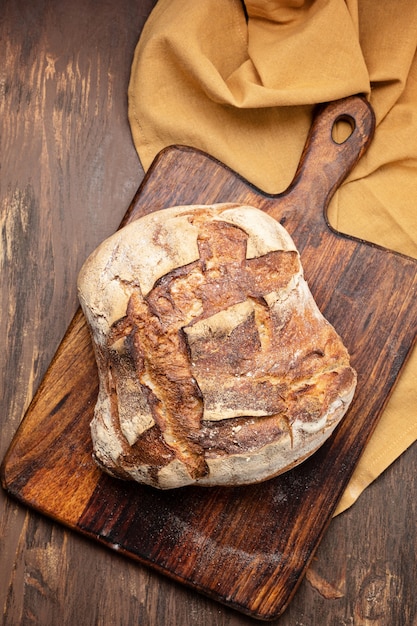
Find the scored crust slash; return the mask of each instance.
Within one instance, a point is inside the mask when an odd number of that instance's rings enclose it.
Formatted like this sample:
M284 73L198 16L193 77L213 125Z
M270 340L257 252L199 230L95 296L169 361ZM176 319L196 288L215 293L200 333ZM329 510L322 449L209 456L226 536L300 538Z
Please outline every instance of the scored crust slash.
M298 252L288 232L273 218L251 206L224 204L174 207L152 213L121 229L97 248L83 265L78 282L80 301L93 338L101 387L91 427L96 462L112 475L166 489L192 484L208 485L238 485L263 481L289 469L309 456L327 439L348 408L356 387L356 376L341 338L320 312L305 281Z

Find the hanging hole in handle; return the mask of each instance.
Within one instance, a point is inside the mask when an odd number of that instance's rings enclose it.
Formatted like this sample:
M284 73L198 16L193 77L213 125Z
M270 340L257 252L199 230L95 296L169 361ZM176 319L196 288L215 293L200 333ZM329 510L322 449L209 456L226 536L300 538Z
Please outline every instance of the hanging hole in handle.
M335 121L332 128L332 138L334 142L340 145L349 139L353 133L356 127L355 119L347 114L345 114L338 117Z

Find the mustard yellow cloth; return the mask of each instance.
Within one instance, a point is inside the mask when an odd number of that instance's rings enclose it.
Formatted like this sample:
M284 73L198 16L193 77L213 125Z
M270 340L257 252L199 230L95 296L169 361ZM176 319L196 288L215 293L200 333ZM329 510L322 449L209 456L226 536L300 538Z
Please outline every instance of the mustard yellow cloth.
M377 125L375 137L369 150L336 194L329 209L329 219L336 229L417 258L417 1L408 0L246 0L159 0L145 26L135 51L129 88L129 116L134 142L145 171L159 151L167 145L184 144L204 150L222 161L267 192L275 193L286 189L294 174L310 125L313 105L362 92L368 96L375 110ZM337 509L337 514L350 506L365 488L417 438L417 350L414 350L392 396Z

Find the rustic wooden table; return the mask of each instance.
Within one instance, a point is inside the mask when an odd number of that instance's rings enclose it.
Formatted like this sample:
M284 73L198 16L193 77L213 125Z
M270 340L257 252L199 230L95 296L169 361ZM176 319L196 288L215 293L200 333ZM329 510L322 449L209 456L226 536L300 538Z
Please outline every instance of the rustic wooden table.
M144 175L132 143L127 118L127 86L132 55L141 29L156 0L112 2L108 0L37 1L0 0L0 203L1 239L0 392L2 399L0 453L2 459L78 305L75 290L76 277L83 260L97 244L116 229ZM72 532L14 501L0 490L0 599L4 626L34 625L45 626L114 626L241 626L257 623L252 619L228 609ZM417 575L417 446L413 446L363 494L353 508L333 520L310 569L285 614L275 623L281 626L417 626L417 604L415 590Z

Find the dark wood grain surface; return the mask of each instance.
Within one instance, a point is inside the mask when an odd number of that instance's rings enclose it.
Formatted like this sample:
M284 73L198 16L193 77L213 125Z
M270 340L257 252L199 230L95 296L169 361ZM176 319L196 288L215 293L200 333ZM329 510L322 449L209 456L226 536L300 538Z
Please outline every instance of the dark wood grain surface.
M131 56L141 28L154 2L71 2L1 2L0 137L0 203L2 231L1 382L1 455L2 459L26 409L42 379L76 309L75 280L80 265L90 250L118 226L143 175L130 138L126 114L126 92ZM19 505L1 491L0 530L0 590L3 624L61 624L220 625L253 624L253 620L211 601L146 568L100 546ZM416 625L417 619L415 595L416 565L416 477L417 456L415 445L369 488L352 509L333 520L306 577L285 614L276 622L285 626L334 625Z

